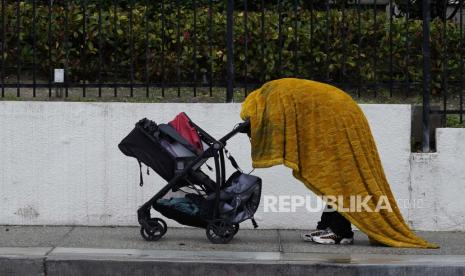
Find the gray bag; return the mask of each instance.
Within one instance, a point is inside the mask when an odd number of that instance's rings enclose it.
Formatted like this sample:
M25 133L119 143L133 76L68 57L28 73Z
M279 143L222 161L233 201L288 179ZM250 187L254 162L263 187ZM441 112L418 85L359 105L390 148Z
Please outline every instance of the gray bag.
M221 217L233 224L241 222L248 219L252 219L255 227L257 227L253 217L260 203L262 183L261 178L251 175L242 173L238 171L231 175L225 184L225 187L221 189L219 201L220 201L219 210Z

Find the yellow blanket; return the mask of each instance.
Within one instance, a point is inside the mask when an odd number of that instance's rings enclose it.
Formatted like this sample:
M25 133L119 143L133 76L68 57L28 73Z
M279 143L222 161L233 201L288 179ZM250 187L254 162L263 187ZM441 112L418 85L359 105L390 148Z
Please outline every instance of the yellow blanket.
M386 179L372 134L365 116L357 104L349 95L330 85L307 80L287 78L268 82L248 96L242 106L241 119L250 119L253 167L262 168L283 164L293 170L293 175L319 196L331 196L331 206L336 209L354 225L369 236L370 240L394 247L438 248L438 246L427 242L414 234L404 221ZM366 197L372 198L366 203Z

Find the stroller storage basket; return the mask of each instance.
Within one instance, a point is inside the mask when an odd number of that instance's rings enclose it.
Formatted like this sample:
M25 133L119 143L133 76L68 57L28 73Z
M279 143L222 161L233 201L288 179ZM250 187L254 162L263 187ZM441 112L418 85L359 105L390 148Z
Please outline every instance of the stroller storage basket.
M199 205L192 203L198 211L196 212L191 212L180 209L175 206L171 206L166 204L162 204L159 200L153 204L153 208L164 216L171 219L176 221L181 224L194 227L206 228L208 224L208 218L211 214L209 215L205 209L208 209Z

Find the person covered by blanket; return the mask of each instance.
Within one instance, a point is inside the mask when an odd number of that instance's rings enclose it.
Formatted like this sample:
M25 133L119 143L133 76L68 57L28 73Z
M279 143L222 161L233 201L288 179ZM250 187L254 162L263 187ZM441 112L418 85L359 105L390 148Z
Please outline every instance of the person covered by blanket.
M358 104L345 92L333 86L315 81L293 78L284 78L268 82L249 94L242 105L241 118L250 122L250 133L252 164L254 168L266 168L282 164L292 169L293 176L299 180L310 190L328 203L315 230L302 234L303 240L324 244L353 244L352 224L366 234L372 243L396 247L423 248L439 248L434 244L430 243L416 235L404 221L388 182L368 122ZM353 197L370 200L365 201L364 208L353 210L351 201ZM331 195L343 199L330 202L326 199ZM387 208L379 208L381 202Z

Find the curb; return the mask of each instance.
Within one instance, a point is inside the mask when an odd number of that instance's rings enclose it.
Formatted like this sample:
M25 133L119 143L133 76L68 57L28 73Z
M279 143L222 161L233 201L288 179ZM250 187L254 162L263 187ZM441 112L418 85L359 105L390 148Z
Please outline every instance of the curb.
M343 254L297 253L267 252L200 251L154 250L120 249L74 248L58 247L56 248L0 248L0 275L96 275L206 275L214 274L225 275L257 275L261 274L282 275L308 275L312 273L319 275L440 275L465 275L465 255L415 255Z

